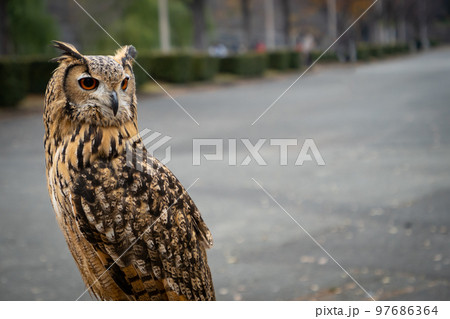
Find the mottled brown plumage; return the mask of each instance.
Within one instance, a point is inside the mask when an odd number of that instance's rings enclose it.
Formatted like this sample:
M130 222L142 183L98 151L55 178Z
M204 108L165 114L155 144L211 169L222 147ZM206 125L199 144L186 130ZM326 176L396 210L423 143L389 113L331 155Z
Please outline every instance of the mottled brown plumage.
M132 60L136 53L134 47L126 46L117 51L116 56L84 56L71 45L55 41L56 46L64 52L57 60L60 64L49 81L46 93L44 114L45 134L44 138L47 178L50 197L57 219L84 281L92 294L101 300L215 300L215 295L210 272L207 262L206 249L212 245L212 237L196 206L176 177L156 159L148 154L138 133L134 74L132 70Z

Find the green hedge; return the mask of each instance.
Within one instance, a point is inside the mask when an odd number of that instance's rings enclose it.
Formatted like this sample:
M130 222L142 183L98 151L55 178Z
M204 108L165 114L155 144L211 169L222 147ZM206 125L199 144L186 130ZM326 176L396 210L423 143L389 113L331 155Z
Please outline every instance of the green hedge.
M20 61L13 59L6 58L2 58L0 61L0 106L12 106L16 105L19 101L25 97L28 92L28 84L29 82L28 77L29 65Z
M168 55L149 53L139 55L137 61L142 67L148 73L156 80L174 83L184 83L192 81L203 81L212 79L218 71L218 59L208 56L209 55L198 54L176 53ZM136 81L138 86L152 79L137 65L134 65L134 70Z
M289 68L292 69L298 69L302 67L303 66L302 55L297 51L290 51L288 52L289 58Z
M218 59L206 55L198 54L177 53L166 55L149 53L139 54L137 61L139 64L134 66L134 70L137 86L151 80L145 71L149 73L155 80L176 83L185 83L191 81L203 81L212 79L218 71ZM29 93L44 94L48 82L54 69L58 66L56 62L49 62L50 59L46 57L30 57L15 58L9 57L0 59L0 71L2 75L0 82L1 87L0 92L0 106L12 106L16 104ZM143 70L138 66L141 65Z
M265 71L266 67L266 55L262 54L254 53L249 53L245 54L237 55L223 58L219 60L219 72L226 73L230 73L245 77L259 77L263 75Z
M380 58L384 57L385 54L382 46L369 46L368 49L370 56L376 58Z
M392 55L409 53L410 49L408 44L391 44L393 45L389 45L383 46L383 51L385 55Z
M357 60L364 61L368 61L371 57L371 53L368 46L366 45L359 45L357 48Z
M273 51L267 53L267 67L271 69L280 70L295 69L299 69L302 65L302 61L300 52L294 51L282 50L284 51Z
M432 39L428 40L430 41L430 46L432 47L436 47L441 45L440 41L436 39Z
M337 62L339 61L338 57L336 53L331 51L329 51L323 55L318 62L330 63L331 62ZM310 56L310 58L311 62L312 62L316 61L323 52L324 51L311 51Z
M287 51L273 51L267 53L267 64L268 68L278 70L285 70L289 68L290 64L290 59L289 52Z
M382 58L388 56L399 54L404 54L409 52L409 46L406 44L400 44L384 45L382 46L378 45L374 45L360 44L357 48L357 56L358 60L363 61L367 61L371 59L377 59Z
M192 58L193 67L192 71L193 71L192 79L195 81L203 81L212 80L217 73L219 66L219 62L218 58L211 57L207 55L194 55Z
M46 89L47 84L51 76L53 71L58 67L58 63L54 62L49 62L50 58L38 58L34 59L27 59L29 74L28 73L29 81L29 87L28 89L29 93L44 94Z
M49 58L43 57L30 57L14 58L10 57L0 59L0 71L2 75L0 82L0 106L14 106L29 93L38 94L44 94L46 89L47 84L50 78L52 73L57 66L57 62L49 62Z
M137 58L136 61L138 63L134 63L133 67L133 71L135 76L136 86L139 86L138 87L144 83L151 80L147 74L146 73L146 72L150 74L150 69L152 69L152 56L149 54L143 54L139 53Z
M152 57L152 64L149 70L148 70L156 80L177 83L185 83L191 81L193 77L193 69L192 56L187 54L172 54L168 55L156 55Z
M176 53L167 55L148 53L146 54L140 54L137 59L137 62L142 66L143 70L137 65L134 66L134 70L136 79L138 85L151 80L144 71L144 70L149 74L157 81L162 81L178 83L184 83L190 81L192 78L192 57L187 54L180 54Z
M267 67L278 70L297 69L303 66L302 55L296 51L279 50L265 54L255 53L249 53L220 58L214 58L204 54L180 53L165 54L145 52L139 54L137 61L155 80L176 83L184 83L192 81L204 81L211 80L218 72L235 74L244 77L262 77ZM49 61L48 57L27 57L21 58L5 57L0 59L0 106L12 106L18 103L28 93L44 93L48 81L57 64ZM362 44L357 47L358 60L365 60L409 52L408 45L403 44L380 46ZM137 86L151 80L145 72L136 64L134 70ZM333 52L328 52L321 58L320 62L337 62L339 57ZM323 53L319 51L313 51L310 58L313 62Z

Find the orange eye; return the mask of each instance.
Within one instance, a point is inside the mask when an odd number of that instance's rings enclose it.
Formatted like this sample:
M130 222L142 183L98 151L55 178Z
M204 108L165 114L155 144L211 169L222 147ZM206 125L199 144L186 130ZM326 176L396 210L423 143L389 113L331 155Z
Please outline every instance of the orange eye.
M95 79L91 77L87 77L79 80L79 84L81 87L82 88L86 90L91 90L95 89L98 85L98 80Z
M125 78L122 82L121 86L122 90L126 90L128 85L128 78Z

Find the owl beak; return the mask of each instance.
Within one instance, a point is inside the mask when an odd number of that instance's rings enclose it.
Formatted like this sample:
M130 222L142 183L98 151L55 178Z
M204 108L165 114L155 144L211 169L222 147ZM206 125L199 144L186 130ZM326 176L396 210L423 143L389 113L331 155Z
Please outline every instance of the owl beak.
M113 113L115 117L118 111L118 106L119 106L117 94L115 91L112 91L110 95L110 98L111 102L110 106L113 112Z

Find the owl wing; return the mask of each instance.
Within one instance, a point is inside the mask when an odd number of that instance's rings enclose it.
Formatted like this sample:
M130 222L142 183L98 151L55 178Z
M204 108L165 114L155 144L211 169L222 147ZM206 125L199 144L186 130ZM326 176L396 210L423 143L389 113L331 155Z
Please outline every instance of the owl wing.
M214 300L215 296L210 271L207 262L206 249L212 245L212 237L197 208L185 189L169 169L152 157L135 165L126 165L126 160L123 156L110 161L98 161L81 171L72 190L71 200L78 227L83 235L93 246L109 274L121 289L127 294L138 300Z

